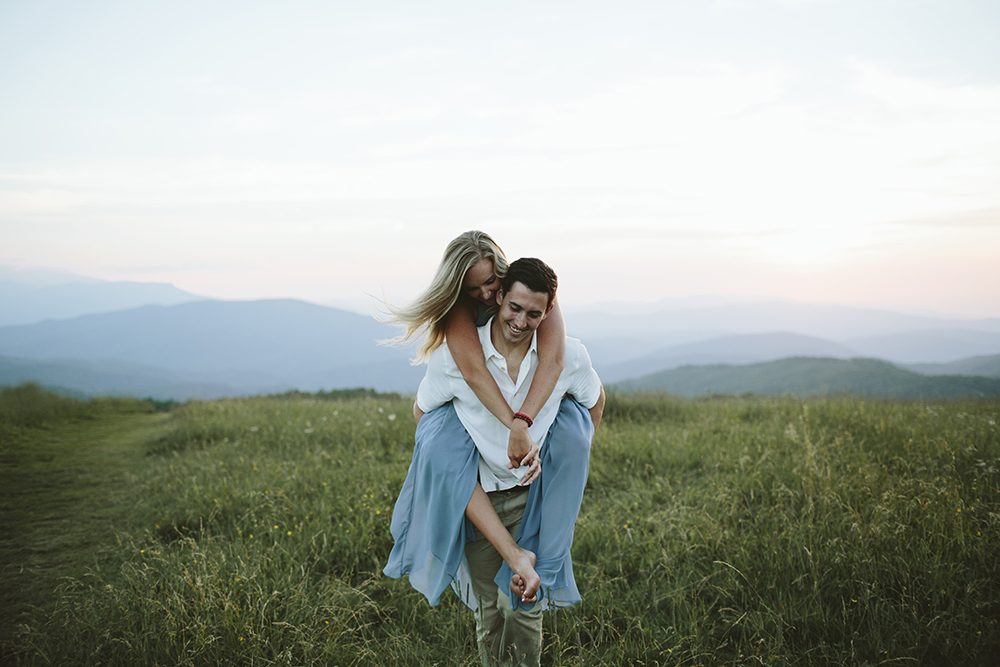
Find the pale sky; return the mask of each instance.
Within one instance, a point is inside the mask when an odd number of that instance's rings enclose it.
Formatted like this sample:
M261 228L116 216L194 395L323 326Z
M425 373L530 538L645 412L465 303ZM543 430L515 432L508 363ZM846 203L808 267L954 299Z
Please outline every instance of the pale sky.
M296 297L320 303L361 304L367 292L405 303L426 286L448 240L468 229L484 229L511 257L538 255L559 273L563 304L710 295L754 296L1000 317L1000 3L993 0L749 0L629 2L173 2L4 0L0 5L0 265L63 269L102 279L168 282L194 293L221 298Z

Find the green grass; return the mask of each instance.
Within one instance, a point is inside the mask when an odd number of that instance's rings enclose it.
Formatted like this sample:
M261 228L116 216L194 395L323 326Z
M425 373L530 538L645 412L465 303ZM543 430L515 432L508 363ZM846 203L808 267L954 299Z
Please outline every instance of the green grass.
M164 415L155 415L150 404L132 399L101 399L86 401L61 397L40 389L36 384L0 390L0 621L0 641L6 648L14 638L14 621L30 612L42 616L51 612L57 599L55 588L64 578L84 576L87 563L98 558L105 546L115 541L117 530L145 525L141 517L134 516L137 482L146 461L142 447Z
M591 473L574 540L574 566L584 602L545 618L543 664L800 665L952 664L992 665L1000 650L1000 407L998 401L912 402L830 398L722 398L682 400L663 395L611 396L592 452ZM119 451L118 461L96 456L86 464L94 475L119 476L117 532L98 534L79 555L89 568L63 580L44 613L22 610L5 646L5 664L161 665L382 665L476 664L472 616L450 594L434 609L406 583L380 575L390 547L389 515L412 453L413 427L407 398L287 396L187 404L157 425L158 415L111 416L60 428L80 439L79 450ZM25 435L21 457L62 430ZM65 461L39 459L38 469L61 475ZM23 557L4 546L5 573Z

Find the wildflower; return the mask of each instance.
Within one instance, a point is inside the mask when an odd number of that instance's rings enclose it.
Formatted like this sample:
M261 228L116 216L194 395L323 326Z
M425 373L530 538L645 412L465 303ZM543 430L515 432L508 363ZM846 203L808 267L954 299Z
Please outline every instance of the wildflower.
M371 426L371 421L366 421L365 424L365 426Z
M306 434L309 434L313 432L315 430L312 428L307 428L302 431Z
M394 413L390 413L387 418L389 421L393 421L396 419L396 415Z
M252 426L250 429L251 432L255 432L259 431L259 427L257 426Z
M287 531L286 535L290 536L292 533L292 531Z

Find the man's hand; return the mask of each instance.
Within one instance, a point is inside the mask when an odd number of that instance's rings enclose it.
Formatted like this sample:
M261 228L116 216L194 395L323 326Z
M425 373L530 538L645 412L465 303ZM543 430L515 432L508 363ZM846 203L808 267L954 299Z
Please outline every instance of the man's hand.
M539 449L529 435L527 422L520 419L514 419L510 431L507 453L509 460L508 469L516 469L522 465L529 464L537 456Z

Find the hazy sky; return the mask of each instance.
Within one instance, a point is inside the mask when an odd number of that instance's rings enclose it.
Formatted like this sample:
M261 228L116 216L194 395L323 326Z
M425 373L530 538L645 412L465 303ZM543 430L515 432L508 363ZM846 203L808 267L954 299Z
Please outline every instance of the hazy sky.
M718 294L762 296L1000 316L1000 3L993 0L751 0L628 2L177 2L4 0L0 5L0 265L60 268L104 279L170 282L195 293L224 298L298 297L321 303L359 301L367 291L404 303L426 286L448 240L475 227L490 232L511 257L537 255L556 268L564 304Z

